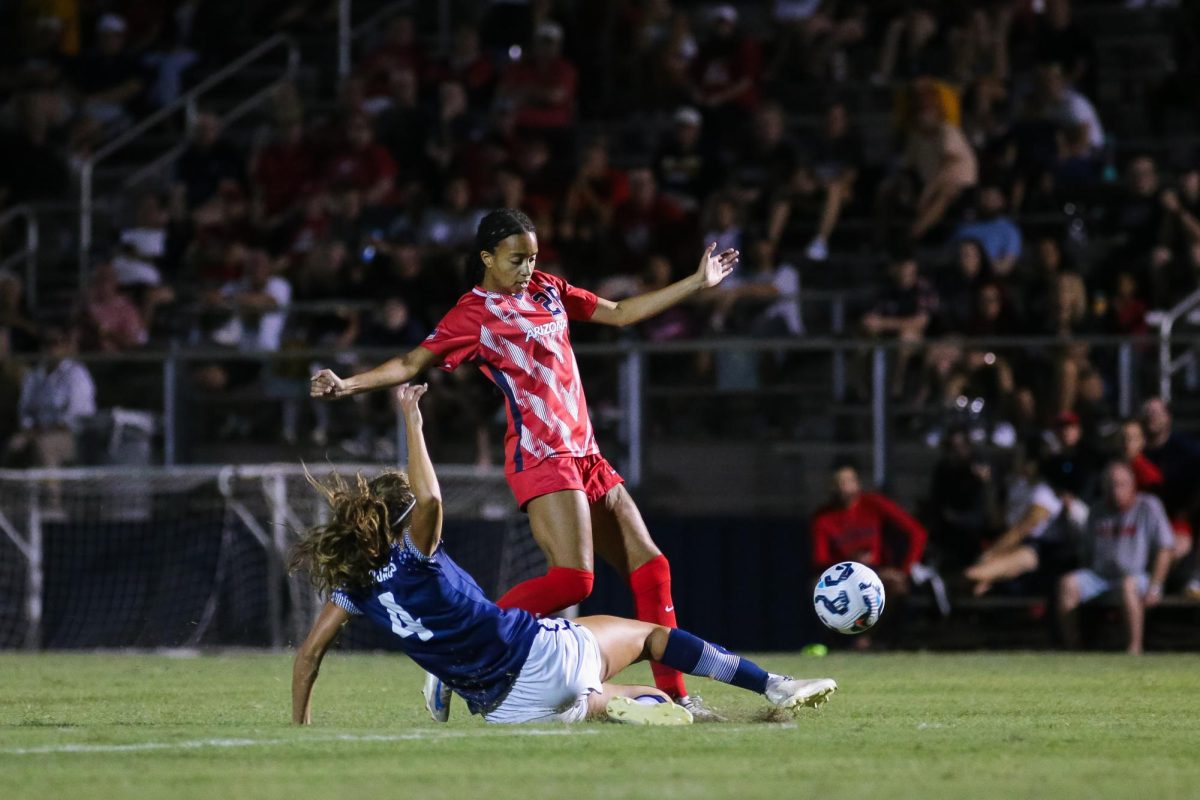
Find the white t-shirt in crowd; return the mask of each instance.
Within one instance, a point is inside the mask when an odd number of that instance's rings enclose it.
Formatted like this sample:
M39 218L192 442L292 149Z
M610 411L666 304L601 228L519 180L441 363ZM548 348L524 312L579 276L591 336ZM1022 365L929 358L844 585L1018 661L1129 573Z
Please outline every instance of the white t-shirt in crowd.
M290 303L291 287L287 280L277 275L268 279L262 291L274 298L280 310L265 313L255 319L255 315L245 313L237 320L240 325L239 348L243 350L261 350L274 352L279 350L286 318L286 306ZM222 292L225 296L234 296L251 290L249 282L245 279L225 285Z

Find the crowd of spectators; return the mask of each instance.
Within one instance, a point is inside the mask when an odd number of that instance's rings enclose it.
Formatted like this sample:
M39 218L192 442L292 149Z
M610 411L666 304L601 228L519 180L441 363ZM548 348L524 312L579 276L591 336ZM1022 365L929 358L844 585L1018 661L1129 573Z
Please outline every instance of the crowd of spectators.
M1138 420L1117 419L1115 364L1079 336L1144 334L1149 311L1169 307L1200 285L1200 150L1131 149L1120 139L1131 120L1105 118L1096 43L1069 0L789 1L713 5L671 0L480 2L439 50L409 13L396 13L357 49L354 70L325 95L283 84L255 124L225 130L215 109L198 109L168 183L123 199L110 249L97 253L86 288L64 309L28 309L19 277L0 272L0 440L8 463L66 464L75 455L63 436L95 409L97 387L73 351L112 353L167 346L281 353L292 346L400 350L417 344L471 282L473 230L487 208L520 207L537 222L541 267L615 299L658 287L690 271L707 241L742 250L742 268L721 287L642 325L635 335L653 341L723 336L806 336L802 285L849 290L856 303L845 333L866 340L896 340L888 392L934 419L929 441L943 449L919 523L878 494L863 493L851 466L838 468L835 504L814 525L817 562L858 555L880 565L891 589L903 595L922 558L983 594L1032 575L1058 580L1063 628L1103 580L1133 596L1123 579L1149 575L1140 596L1164 581L1149 546L1129 551L1102 543L1133 514L1137 542L1166 545L1160 517L1172 524L1172 565L1185 556L1195 513L1187 484L1200 462L1200 448L1173 429L1166 405L1151 400ZM64 199L81 159L142 115L169 104L236 42L282 29L328 30L333 2L198 0L147 2L28 2L14 15L0 69L0 206ZM390 447L388 409L369 397L348 405L340 422L294 389L315 364L214 359L181 376L186 393L277 399L285 409L273 435L325 445L339 426L351 456ZM1155 4L1172 58L1138 93L1147 143L1168 131L1184 141L1200 132L1200 18L1195 4ZM441 378L444 420L469 434L483 464L491 458L489 409L478 385L459 375ZM690 361L682 381L728 385L739 364L720 356ZM890 524L910 535L893 560L875 538ZM1051 346L1000 348L987 340L1022 335L1050 337ZM749 384L781 374L778 358L749 363ZM40 352L44 364L25 375L6 356ZM243 434L254 421L234 412L219 426L221 434ZM981 443L971 422L981 416L1003 459ZM835 544L843 527L869 541ZM1078 542L1089 541L1094 560L1077 560ZM336 365L354 370L356 356L341 355Z

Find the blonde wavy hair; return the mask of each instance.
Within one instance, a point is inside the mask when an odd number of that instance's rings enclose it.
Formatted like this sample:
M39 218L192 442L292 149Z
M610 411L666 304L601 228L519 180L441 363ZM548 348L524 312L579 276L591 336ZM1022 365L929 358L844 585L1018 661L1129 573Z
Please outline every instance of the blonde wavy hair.
M325 483L306 473L309 482L325 499L332 513L330 521L307 529L294 547L289 562L290 572L306 571L313 586L325 597L338 588L361 588L372 584L371 573L387 563L391 546L403 533L396 527L414 500L407 473L397 470L387 470L369 481L359 472L351 485L334 471Z

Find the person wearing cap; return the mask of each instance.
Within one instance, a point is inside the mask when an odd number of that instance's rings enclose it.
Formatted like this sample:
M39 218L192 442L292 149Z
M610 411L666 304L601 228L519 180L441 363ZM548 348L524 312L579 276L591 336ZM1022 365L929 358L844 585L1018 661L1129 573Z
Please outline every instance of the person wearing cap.
M1126 463L1113 462L1104 471L1104 500L1090 515L1085 540L1087 567L1065 574L1058 582L1057 608L1064 644L1073 650L1081 644L1076 610L1082 605L1113 591L1119 600L1127 633L1126 653L1137 655L1143 651L1144 611L1161 603L1164 582L1171 563L1174 536L1163 505L1158 498L1137 491L1134 473Z
M109 13L102 15L97 24L97 41L95 49L83 56L78 62L74 82L84 95L85 114L102 125L124 125L130 122L130 113L146 86L145 77L137 62L126 50L126 21L118 15Z
M515 104L517 125L522 129L547 134L562 131L571 127L575 122L578 85L578 74L574 65L562 55L563 31L561 26L552 22L544 22L536 28L530 53L521 55L506 71L500 89L500 96Z
M670 129L666 132L658 146L652 160L652 167L657 181L662 191L690 212L696 210L712 184L713 161L702 147L701 141L702 125L702 116L694 107L682 106L674 112Z

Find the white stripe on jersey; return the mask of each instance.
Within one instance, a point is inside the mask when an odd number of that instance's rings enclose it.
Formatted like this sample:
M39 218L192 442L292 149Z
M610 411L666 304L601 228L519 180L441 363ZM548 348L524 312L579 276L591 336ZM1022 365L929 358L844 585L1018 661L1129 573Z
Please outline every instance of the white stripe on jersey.
M555 449L534 435L528 426L522 426L520 438L520 447L530 453L538 461L556 454Z
M561 346L550 336L537 336L532 334L534 327L533 323L514 310L505 308L490 295L485 302L485 306L489 312L501 320L520 329L530 339L537 342L551 352L560 363L565 361Z
M579 417L579 401L577 396L578 388L573 391L564 386L553 370L531 359L525 351L504 337L498 336L485 326L480 327L480 343L502 357L512 362L533 379L546 385L552 391L576 421ZM574 363L575 373L578 376L578 365Z
M571 434L570 428L566 423L551 412L544 400L516 386L516 391L519 403L527 407L551 430L556 430L568 451L575 456L581 456L585 452L577 448Z

